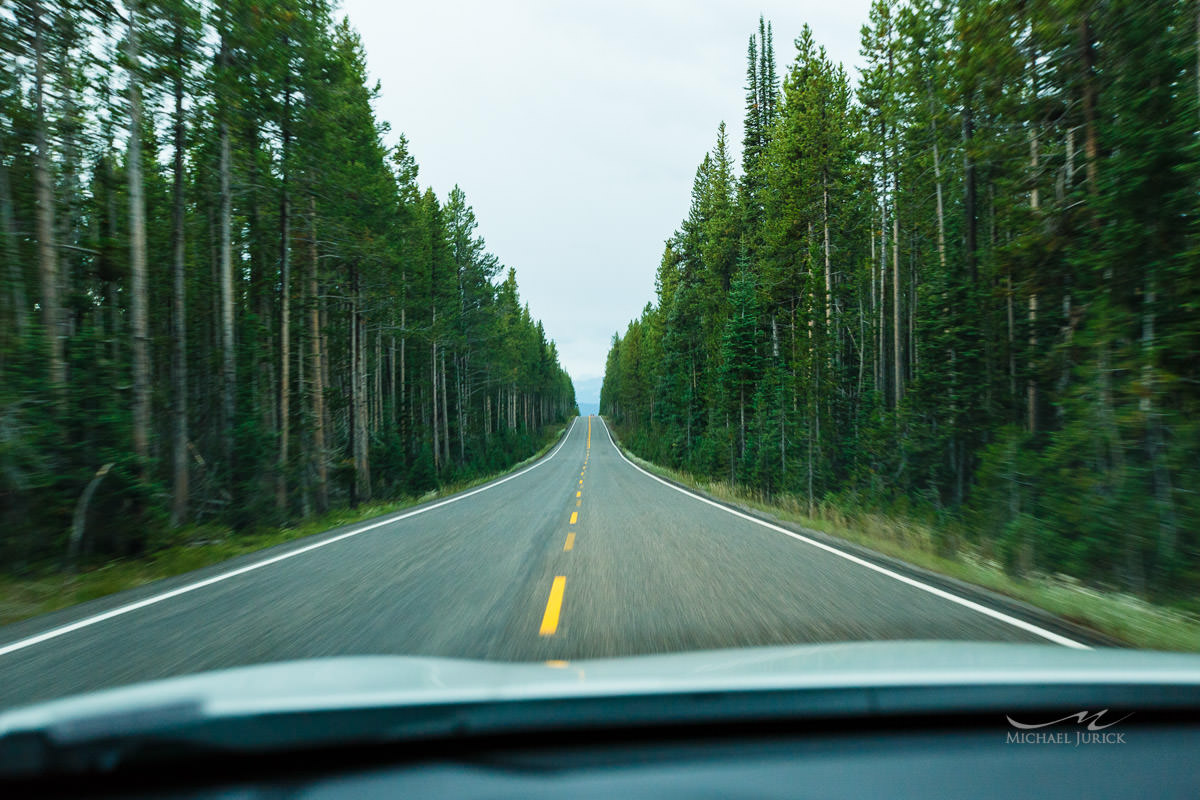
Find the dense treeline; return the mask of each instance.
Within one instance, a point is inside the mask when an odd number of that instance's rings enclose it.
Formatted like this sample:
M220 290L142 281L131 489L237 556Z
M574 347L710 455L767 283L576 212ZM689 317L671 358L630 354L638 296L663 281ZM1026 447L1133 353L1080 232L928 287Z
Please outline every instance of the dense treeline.
M214 521L239 527L283 522L335 506L420 492L508 465L536 450L547 427L574 414L574 390L543 330L519 299L515 275L487 251L463 192L456 187L444 201L418 185L417 166L403 138L394 150L381 144L387 126L374 118L362 44L347 22L335 22L329 0L215 0L125 0L121 4L19 0L0 11L0 372L0 563L15 569L79 546L101 555L139 553L182 523ZM91 495L83 542L68 536L81 496Z
M769 25L750 39L744 140L738 177L723 129L696 174L689 216L667 243L657 278L657 301L612 342L601 401L636 451L662 462L765 492L798 494L815 511L823 504L920 516L935 523L947 553L967 536L1015 572L1056 571L1155 597L1194 598L1200 585L1200 262L1198 258L1200 30L1195 4L1178 0L906 0L877 0L862 34L863 75L856 87L804 29L780 83Z

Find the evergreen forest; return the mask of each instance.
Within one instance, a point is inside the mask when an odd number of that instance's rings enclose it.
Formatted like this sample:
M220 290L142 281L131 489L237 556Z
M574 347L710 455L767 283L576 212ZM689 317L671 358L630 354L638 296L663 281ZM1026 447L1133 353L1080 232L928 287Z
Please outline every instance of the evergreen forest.
M793 498L815 518L830 510L881 513L932 527L938 549L949 557L971 547L1015 575L1060 574L1097 586L1195 607L1200 588L1200 18L1196 3L1171 0L875 0L861 34L861 74L833 62L807 26L776 56L773 27L761 20L747 47L744 131L739 152L722 123L694 175L689 213L667 240L656 274L656 297L610 344L600 409L631 449L647 459L766 499Z
M496 472L536 453L575 411L574 389L547 334L519 296L516 274L487 249L470 203L457 186L442 196L419 183L417 163L403 136L395 147L372 105L381 88L369 82L361 39L328 0L120 0L14 0L0 8L0 550L1 568L10 573L81 559L94 561L147 554L180 530L212 524L233 532L283 525L332 509L413 496Z

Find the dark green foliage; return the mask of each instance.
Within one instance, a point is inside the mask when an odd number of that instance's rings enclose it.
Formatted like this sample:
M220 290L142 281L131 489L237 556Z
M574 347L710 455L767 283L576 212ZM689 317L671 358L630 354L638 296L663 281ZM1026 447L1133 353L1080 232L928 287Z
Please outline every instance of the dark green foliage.
M770 28L761 25L748 50L745 132L733 230L724 225L720 143L698 170L690 213L670 242L658 273L658 300L613 341L600 404L635 450L653 459L764 491L918 517L936 524L945 553L961 535L1015 573L1057 572L1184 604L1200 590L1200 511L1196 464L1200 463L1198 200L1200 196L1198 38L1194 4L1168 0L1133 2L876 0L862 34L864 65L857 92L804 28L775 106ZM728 281L728 252L736 252L737 277Z
M542 446L547 430L575 413L574 389L542 327L520 301L513 269L501 280L502 266L477 235L474 212L457 186L444 203L418 183L418 168L403 136L394 150L383 144L387 126L374 116L364 50L354 29L325 2L147 0L138 4L140 55L135 64L118 46L127 34L130 7L25 1L0 16L0 374L0 564L18 570L63 559L75 504L97 469L111 463L88 512L83 553L95 559L144 553L165 539L172 509L176 353L185 353L187 504L185 522L218 521L240 529L288 523L332 505L411 495L504 469ZM130 108L125 83L136 73L143 89L141 185L145 195L151 422L148 464L133 456L129 161L126 154ZM33 89L39 51L46 71L45 129L64 327L66 386L59 392L47 380L48 331L39 314L41 244L36 224L37 128ZM228 133L234 418L224 412L221 268L223 131ZM182 91L184 317L182 351L172 316L174 95Z

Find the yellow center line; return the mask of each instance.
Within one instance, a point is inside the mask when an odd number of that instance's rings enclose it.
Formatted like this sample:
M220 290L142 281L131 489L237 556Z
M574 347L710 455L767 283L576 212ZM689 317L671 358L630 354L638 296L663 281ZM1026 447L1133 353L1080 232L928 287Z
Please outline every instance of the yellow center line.
M575 534L572 532L568 534L564 546L564 551L572 551L575 539Z
M577 500L577 507L580 507L581 505L581 500Z
M579 482L579 485L581 486L583 485L583 481L582 478Z
M570 520L570 524L576 524L577 522L578 516L578 512L572 512Z
M540 629L540 636L552 635L556 632L565 588L565 576L555 576Z
M581 497L581 491L577 491L576 496L577 498Z

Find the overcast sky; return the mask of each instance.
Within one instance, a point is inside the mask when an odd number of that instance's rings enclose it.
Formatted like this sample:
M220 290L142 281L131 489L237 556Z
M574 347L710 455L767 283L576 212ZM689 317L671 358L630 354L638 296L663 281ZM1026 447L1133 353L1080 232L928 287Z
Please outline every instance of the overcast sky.
M507 266L516 267L521 294L558 346L561 360L580 390L579 402L594 402L611 337L653 299L654 276L665 242L687 213L694 170L714 143L718 124L724 120L739 160L748 37L756 30L760 12L773 23L777 65L781 72L795 55L793 41L806 21L832 58L852 69L858 63L859 29L867 19L869 0L762 2L496 2L392 2L344 0L344 10L364 40L370 73L383 84L376 114L392 125L391 142L403 131L420 166L420 180L444 198L454 184L461 186L474 209L490 250Z

